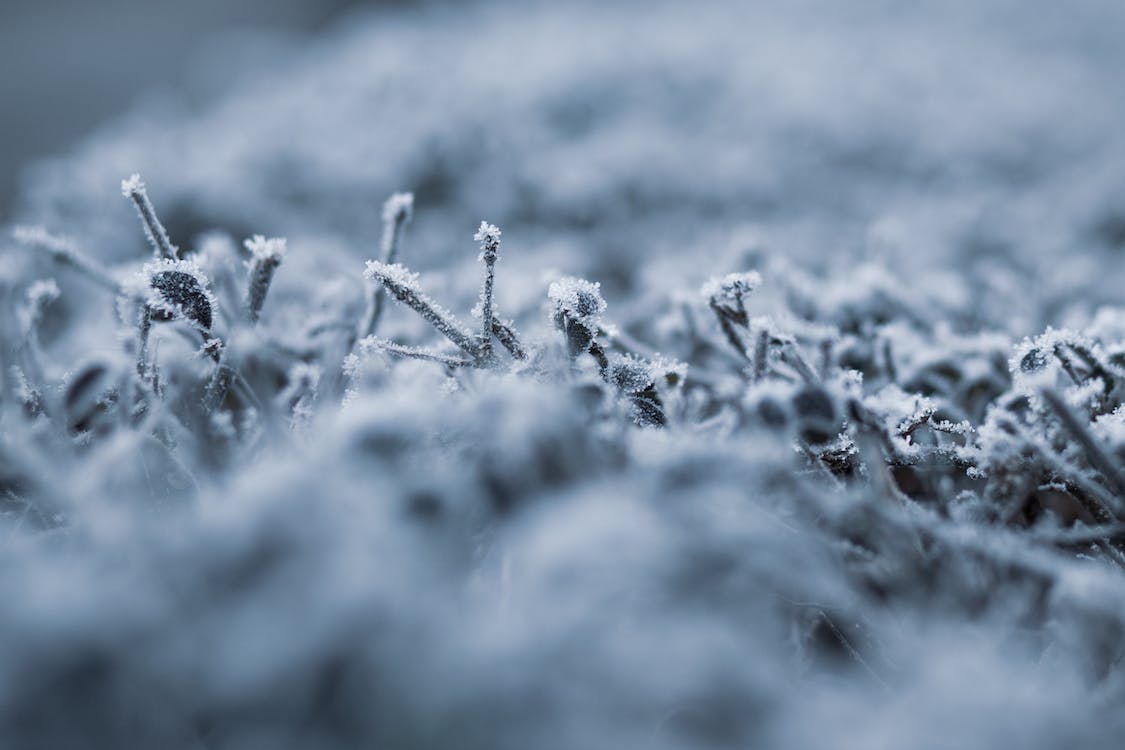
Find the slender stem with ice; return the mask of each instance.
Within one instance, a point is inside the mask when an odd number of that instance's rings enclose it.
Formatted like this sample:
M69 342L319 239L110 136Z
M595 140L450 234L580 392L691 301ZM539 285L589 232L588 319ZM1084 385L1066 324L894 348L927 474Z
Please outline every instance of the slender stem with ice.
M134 174L129 178L122 181L121 186L122 194L133 202L139 214L147 236L154 249L154 257L175 260L179 259L178 250L171 242L164 227L157 216L153 205L147 194L145 185L138 174Z
M485 276L480 297L482 322L479 349L479 356L483 359L489 359L492 354L493 323L494 319L493 294L495 277L495 264L497 259L501 232L497 227L482 221L474 239L481 243L480 259L485 263Z
M381 261L386 264L396 263L404 228L412 220L413 204L413 193L395 193L385 203L383 209L383 233L380 249ZM361 329L361 338L374 334L385 307L384 288L380 285L376 285L373 291L366 320Z

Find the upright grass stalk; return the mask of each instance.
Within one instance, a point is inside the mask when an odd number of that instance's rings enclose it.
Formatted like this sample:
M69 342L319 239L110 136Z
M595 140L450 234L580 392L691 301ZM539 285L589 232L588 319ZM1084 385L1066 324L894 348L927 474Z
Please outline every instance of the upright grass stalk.
M413 193L394 193L383 205L383 233L380 248L380 260L386 264L396 264L404 228L412 220L413 210ZM360 338L365 338L374 334L385 308L385 298L383 286L376 284L372 291L366 319L361 327Z
M480 260L485 264L485 275L480 296L482 325L479 346L479 357L483 360L490 360L492 356L492 344L494 316L493 298L495 274L495 264L497 260L501 231L495 226L482 221L473 239L481 243Z
M282 264L286 251L286 238L267 238L262 235L255 236L245 241L244 246L253 254L249 263L249 273L245 300L247 316L251 323L257 323L275 271Z
M178 260L179 256L178 248L172 244L164 227L157 216L154 206L148 196L145 185L142 181L139 174L134 174L129 178L122 181L121 186L122 194L132 201L137 210L145 230L146 235L153 248L154 257L158 259Z
M147 381L149 376L148 355L148 345L152 326L153 314L152 308L147 304L142 307L141 319L138 323L138 333L136 359L136 371L142 381Z

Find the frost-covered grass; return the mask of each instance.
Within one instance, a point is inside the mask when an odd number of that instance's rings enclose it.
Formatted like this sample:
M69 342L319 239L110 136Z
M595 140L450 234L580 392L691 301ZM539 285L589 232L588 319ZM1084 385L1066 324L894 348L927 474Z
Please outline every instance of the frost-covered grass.
M200 112L140 110L34 175L0 270L0 745L7 747L743 748L1118 747L1125 686L1125 322L1120 224L1125 104L1103 95L1123 54L1107 35L1122 11L1088 0L1060 18L1048 5L950 3L756 6L723 3L541 6L508 3L385 14L340 26L321 46L239 82Z

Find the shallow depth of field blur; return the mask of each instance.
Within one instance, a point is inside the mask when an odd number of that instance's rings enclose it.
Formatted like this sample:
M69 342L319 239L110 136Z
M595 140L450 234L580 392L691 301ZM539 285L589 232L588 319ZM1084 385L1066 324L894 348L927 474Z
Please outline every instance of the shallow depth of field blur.
M1118 748L1125 726L1125 260L1125 5L1107 0L695 2L288 2L168 9L117 0L99 14L76 3L12 4L0 12L2 98L0 307L0 746L214 748ZM177 251L151 246L136 207L146 194ZM484 280L497 245L494 304Z

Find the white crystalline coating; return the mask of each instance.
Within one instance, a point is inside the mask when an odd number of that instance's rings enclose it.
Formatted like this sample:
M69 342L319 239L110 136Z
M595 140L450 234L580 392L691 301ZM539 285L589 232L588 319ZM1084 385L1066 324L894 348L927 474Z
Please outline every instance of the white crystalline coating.
M729 273L723 276L712 277L701 286L701 294L708 300L714 299L718 301L737 303L746 295L752 292L762 284L762 278L759 272L754 271Z
M393 193L384 203L383 208L383 218L385 222L403 221L407 221L412 218L414 199L413 193L405 192Z
M611 382L622 392L628 394L635 394L640 393L652 386L655 379L651 365L646 361L625 355L615 359L611 362L608 375Z
M600 284L575 277L565 277L551 283L548 289L548 296L555 306L556 313L563 312L572 320L592 330L599 324L601 315L608 307L600 292Z
M291 387L297 387L306 390L313 390L317 388L322 374L321 368L313 364L304 362L298 362L290 368L288 375Z
M419 274L410 271L404 266L400 264L389 264L378 261L368 260L366 264L365 277L370 279L416 291L419 286Z
M501 230L497 227L482 220L479 227L473 238L474 240L486 244L499 245L501 234Z
M287 251L287 239L282 237L274 238L268 238L257 233L251 238L244 241L243 245L253 256L255 260L278 263L283 259Z
M27 297L30 303L35 306L44 306L58 299L60 292L59 288L54 279L42 279L36 281L29 286L27 293Z
M145 185L138 173L134 173L128 178L121 181L121 192L124 197L131 197L136 194L145 192Z
M361 359L356 353L349 353L344 359L342 365L342 371L347 378L354 378L358 372L361 365Z
M217 298L211 291L209 280L202 270L193 260L182 260L158 259L145 264L139 272L126 282L126 288L140 298L144 299L148 305L172 314L180 312L178 306L167 299L153 284L153 279L158 273L174 272L187 274L195 279L213 317L218 308Z

